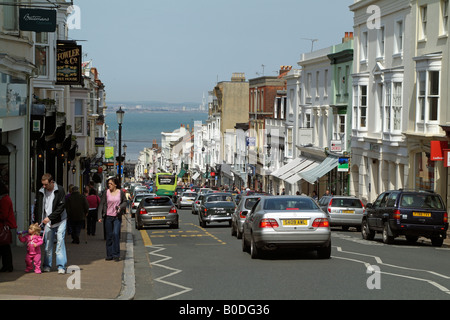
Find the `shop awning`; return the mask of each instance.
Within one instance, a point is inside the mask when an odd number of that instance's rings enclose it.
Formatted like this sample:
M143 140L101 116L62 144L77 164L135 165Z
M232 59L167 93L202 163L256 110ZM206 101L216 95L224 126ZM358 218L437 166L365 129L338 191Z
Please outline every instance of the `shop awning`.
M339 160L337 157L332 156L328 156L325 160L313 169L311 170L303 171L299 173L300 178L303 179L311 184L314 184L321 178L329 172L338 166Z
M192 176L192 180L194 180L194 181L198 179L200 177L200 173L197 172L193 174L195 175Z
M299 175L300 172L311 170L318 166L319 164L317 161L305 158L306 157L298 157L286 165L276 171L272 173L272 175L290 184L294 184L303 179Z

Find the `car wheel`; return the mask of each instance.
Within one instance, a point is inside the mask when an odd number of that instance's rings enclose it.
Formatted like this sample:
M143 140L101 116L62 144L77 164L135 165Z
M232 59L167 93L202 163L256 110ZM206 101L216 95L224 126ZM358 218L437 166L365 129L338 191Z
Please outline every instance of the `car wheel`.
M246 242L245 235L243 235L242 240L242 251L245 252L249 252L249 248Z
M235 224L231 223L231 236L236 236L236 231Z
M431 238L432 245L436 247L441 247L443 245L444 239L442 238Z
M242 237L242 232L240 232L239 227L235 228L238 229L236 231L236 235L237 239L241 239Z
M250 246L250 254L252 259L256 259L260 258L261 254L260 255L260 250L258 249L254 240L252 236Z
M367 220L363 220L361 230L362 238L365 240L373 240L375 236L375 231L370 230Z
M389 234L390 228L389 223L386 222L384 225L383 231L382 234L383 243L388 244L392 244L394 241L395 236L390 236Z
M323 247L317 249L317 252L319 259L330 259L331 255L331 251L332 247L331 245L331 241L330 241L327 246Z

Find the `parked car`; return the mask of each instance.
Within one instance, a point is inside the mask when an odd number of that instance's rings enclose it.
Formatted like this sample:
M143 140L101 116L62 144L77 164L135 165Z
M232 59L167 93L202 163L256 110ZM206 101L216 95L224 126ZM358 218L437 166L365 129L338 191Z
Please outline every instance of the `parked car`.
M130 212L133 219L135 216L136 210L139 205L141 201L144 197L152 196L156 196L156 194L152 193L137 193L134 197L130 202Z
M236 206L233 198L231 193L208 193L203 195L203 199L201 203L199 212L198 216L200 227L206 227L206 225L215 222L225 222L231 225L231 217L234 211Z
M192 214L197 215L199 213L201 205L201 203L204 197L204 195L200 193L197 193L197 196L192 205Z
M179 216L177 210L170 197L166 196L150 196L142 199L136 211L136 217L135 221L136 229L140 230L146 226L154 226L167 225L174 229L178 229L179 225Z
M193 204L198 194L190 191L185 191L178 197L177 204L178 209L180 209L187 206L192 207Z
M299 248L308 248L316 250L320 259L329 259L331 255L331 232L327 215L322 211L314 200L306 196L278 196L274 197L261 197L254 206L251 212L247 215L243 225L242 250L250 253L252 258L258 258L266 250L275 250L288 247Z
M237 239L241 239L243 230L243 224L247 215L251 210L253 206L261 196L245 196L241 198L241 199L232 216L231 231L231 235L237 237Z
M393 242L396 237L405 235L408 242L416 242L419 237L423 237L430 238L433 245L438 247L442 246L448 230L448 216L445 205L440 195L434 192L410 191L401 189L399 190L385 192L378 196L375 202L366 205L366 211L363 216L362 225L362 237L367 240L373 240L376 233L382 233L383 242L389 244Z
M331 227L337 226L341 226L343 230L348 230L349 227L356 227L358 231L361 231L361 224L363 215L365 211L365 207L360 199L356 197L344 196L335 196L331 197L325 196L320 199L319 204L321 208L329 217Z

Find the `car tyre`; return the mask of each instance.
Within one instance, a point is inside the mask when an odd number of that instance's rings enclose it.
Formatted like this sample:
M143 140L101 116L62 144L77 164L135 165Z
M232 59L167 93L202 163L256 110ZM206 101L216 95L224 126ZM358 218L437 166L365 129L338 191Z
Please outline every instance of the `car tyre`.
M236 231L235 224L231 223L231 236L236 236Z
M246 242L245 235L243 235L242 240L242 251L245 252L249 253L249 248Z
M389 235L390 227L388 222L387 221L384 225L383 231L382 234L383 243L388 244L392 244L394 241L395 236L391 236Z
M317 254L320 260L321 259L330 259L331 255L331 251L332 247L331 245L331 241L330 241L327 246L323 247L317 249Z
M242 232L240 232L238 225L236 228L236 235L237 239L242 239Z
M371 230L370 229L368 223L367 219L363 220L361 230L362 238L365 240L373 240L375 236L375 231Z
M250 254L252 259L257 259L261 257L261 254L259 249L258 249L254 240L252 236L250 246Z
M442 247L444 240L443 238L433 237L435 238L431 238L432 245L435 247Z

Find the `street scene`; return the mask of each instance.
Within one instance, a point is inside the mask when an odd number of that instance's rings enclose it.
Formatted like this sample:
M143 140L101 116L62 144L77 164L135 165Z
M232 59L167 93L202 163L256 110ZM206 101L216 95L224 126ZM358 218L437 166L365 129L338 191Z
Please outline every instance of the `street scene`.
M0 3L0 296L0 300L110 300L171 301L174 315L208 317L281 315L285 300L450 300L450 247L448 214L450 205L450 96L447 89L450 73L449 0L345 1L229 1L225 3L174 0L161 3L111 4L105 0L49 1L15 0ZM228 301L237 303L201 305L201 301Z

